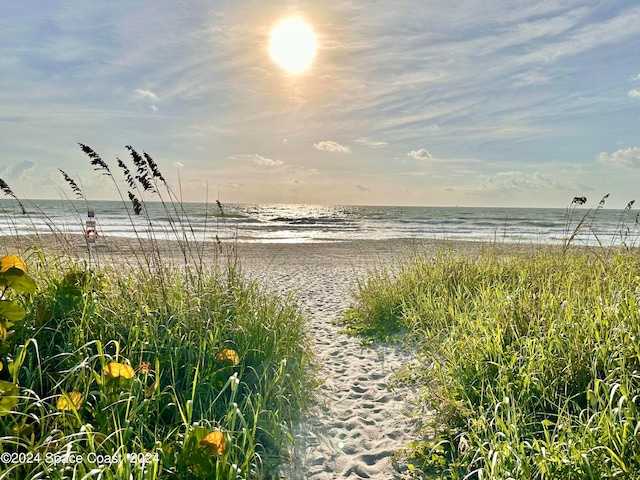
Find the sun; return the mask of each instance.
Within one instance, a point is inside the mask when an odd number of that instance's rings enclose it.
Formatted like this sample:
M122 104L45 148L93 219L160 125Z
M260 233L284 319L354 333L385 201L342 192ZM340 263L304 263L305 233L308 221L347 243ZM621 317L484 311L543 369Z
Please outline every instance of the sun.
M297 73L302 71L310 65L315 55L317 48L317 40L316 35L309 25L300 19L294 18L279 23L272 31L269 49L271 55L274 61L284 69L292 73Z

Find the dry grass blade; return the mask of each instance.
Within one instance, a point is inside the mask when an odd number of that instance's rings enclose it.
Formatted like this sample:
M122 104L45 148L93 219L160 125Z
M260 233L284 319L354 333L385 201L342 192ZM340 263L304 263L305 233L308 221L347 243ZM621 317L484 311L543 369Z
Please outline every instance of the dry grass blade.
M66 172L61 169L57 169L60 171L64 178L67 183L68 183L72 190L78 198L84 200L85 198L83 193L81 189L77 184Z
M111 176L110 170L108 166L96 152L91 148L85 144L79 143L81 149L91 160L91 165L95 167L94 170L104 172L104 174Z
M126 164L121 159L116 157L117 159L118 165L122 170L125 177L125 179L128 185L131 189L135 189L136 185L132 175Z
M21 210L22 214L27 214L27 212L24 206L11 189L6 182L2 179L0 179L0 190L6 195L10 196L15 199L17 203Z
M142 210L142 206L140 202L136 197L131 191L128 191L128 196L132 203L134 210L135 215L140 215L140 214Z
M133 162L137 169L137 173L134 178L138 181L144 190L144 191L157 194L158 192L151 182L150 172L152 176L153 174L147 162L132 146L128 145L126 147L129 151Z
M144 158L146 159L147 163L148 166L152 173L153 177L158 178L164 183L166 183L166 182L159 169L159 168L155 162L150 155L149 155L145 152L143 152Z

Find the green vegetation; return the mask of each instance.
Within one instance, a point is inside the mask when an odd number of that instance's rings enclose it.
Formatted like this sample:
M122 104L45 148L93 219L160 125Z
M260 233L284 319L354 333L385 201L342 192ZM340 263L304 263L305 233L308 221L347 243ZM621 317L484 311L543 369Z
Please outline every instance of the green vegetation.
M400 332L417 349L417 361L405 369L402 378L420 389L417 411L434 413L420 415L424 424L418 439L407 448L410 472L417 478L484 479L576 479L637 478L640 474L640 321L637 305L640 301L640 258L632 253L619 254L596 251L540 248L527 254L497 254L488 249L479 258L457 257L443 251L433 259L422 255L393 272L379 271L362 284L356 295L356 303L343 318L349 330L371 336Z
M291 428L308 406L315 383L303 313L293 298L281 298L244 278L233 251L223 258L221 243L216 244L216 257L205 262L203 256L204 245L196 239L181 204L148 154L141 155L128 146L135 170L118 158L118 165L125 178L127 194L120 197L133 211L129 217L135 230L133 215L145 215L151 238L137 237L140 248L135 257L102 258L103 268L82 265L78 260L32 247L22 258L12 255L0 260L0 431L0 480L35 478L120 479L273 479L286 447L292 442ZM175 237L176 254L165 259L155 240L154 227L146 213L145 195L161 201L167 213L182 217L180 226L170 226ZM97 171L116 182L108 165L89 146L79 145ZM53 245L64 245L66 235L52 223ZM77 182L61 171L77 198L86 199ZM0 179L0 190L15 199L26 215L23 205L4 180ZM184 260L183 265L171 265L174 258ZM221 204L217 202L219 215L224 215Z
M277 464L291 424L308 402L309 378L304 319L293 300L282 300L241 279L235 266L201 273L197 283L189 283L187 274L176 269L153 277L142 275L143 270L126 268L97 271L79 270L77 265L66 266L40 257L27 262L38 286L36 294L14 299L29 313L17 326L3 357L0 438L0 453L13 453L16 461L5 461L0 467L0 478L172 478L268 478ZM80 462L70 461L68 455L80 455ZM109 456L115 464L99 462Z

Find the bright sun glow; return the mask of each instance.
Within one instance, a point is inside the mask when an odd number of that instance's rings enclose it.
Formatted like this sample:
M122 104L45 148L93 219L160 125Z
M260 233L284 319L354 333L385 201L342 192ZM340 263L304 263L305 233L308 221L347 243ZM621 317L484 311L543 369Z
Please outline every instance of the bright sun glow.
M314 32L304 21L297 19L289 19L277 25L272 32L271 37L269 50L272 57L281 67L290 72L295 73L302 71L309 66L315 55L317 47L317 40Z

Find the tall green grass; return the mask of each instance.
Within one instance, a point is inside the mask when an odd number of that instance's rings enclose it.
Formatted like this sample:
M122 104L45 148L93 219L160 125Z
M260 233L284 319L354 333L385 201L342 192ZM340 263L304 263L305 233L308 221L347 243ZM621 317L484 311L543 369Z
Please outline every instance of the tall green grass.
M122 257L102 258L101 266L88 266L64 255L46 254L36 246L22 253L38 288L34 295L19 295L5 289L5 295L22 305L28 314L4 337L0 354L0 385L15 385L0 392L0 414L0 479L50 478L105 479L274 478L285 449L292 441L291 428L308 405L314 381L304 315L293 297L281 298L245 278L234 254L208 265L202 257L202 245L187 231L176 229L176 256L185 262L174 266L158 250L146 249L138 264ZM151 157L137 155L139 190L130 173L131 190L157 194L161 185L166 184ZM88 147L80 145L100 171L113 178L107 165ZM168 212L184 212L167 185L169 198L164 205ZM144 213L144 200L134 196L133 208ZM65 233L54 232L60 242Z
M585 250L539 249L526 254L497 254L488 248L477 259L440 252L434 259L422 254L395 272L382 271L365 281L357 293L355 305L345 313L344 321L352 331L368 333L398 331L412 341L417 351L417 362L407 366L402 377L420 390L417 408L424 427L405 452L414 478L489 479L573 479L638 478L640 474L640 324L637 305L640 300L640 258L636 255L599 252L598 257Z

